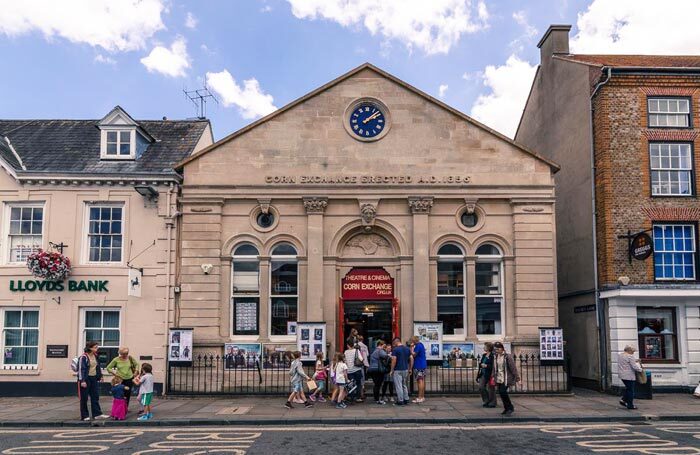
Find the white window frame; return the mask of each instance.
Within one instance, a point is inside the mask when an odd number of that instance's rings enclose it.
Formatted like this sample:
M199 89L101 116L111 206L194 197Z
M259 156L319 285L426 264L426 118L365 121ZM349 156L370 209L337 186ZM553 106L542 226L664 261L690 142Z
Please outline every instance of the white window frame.
M124 346L124 334L122 328L122 324L124 309L121 307L80 307L79 339L80 341L77 346L78 350L77 355L83 354L83 349L87 342L86 337L86 332L88 329L95 330L95 328L86 328L86 316L88 311L98 311L102 312L109 311L115 311L119 313L119 324L117 329L119 332L119 346L116 347ZM114 328L109 328L105 329L103 325L98 330L114 330ZM114 348L116 346L107 346L110 348ZM104 314L101 319L104 320ZM101 343L99 347L103 347ZM88 341L94 341L93 339Z
M657 277L656 272L657 263L655 257L653 262L654 272L654 280L662 282L693 282L697 280L698 271L697 258L697 239L698 231L697 226L693 223L662 223L653 223L652 228L652 241L655 247L656 240L654 233L655 227L660 227L663 233L664 227L690 227L693 235L692 243L693 247L693 251L679 251L675 250L671 251L661 250L654 248L654 254L691 254L693 259L693 278L661 277ZM674 268L676 265L674 261Z
M298 256L298 248L289 242L281 242L274 245L270 251L274 251L274 249L283 244L288 244L294 248L297 252L297 255L282 255L270 256L269 262L268 273L268 335L271 341L283 342L286 341L296 341L296 336L292 335L272 335L272 302L274 297L283 298L296 298L297 306L297 322L298 322L300 310L299 295L300 283L300 276ZM276 261L289 261L291 260L295 261L297 265L297 291L295 295L289 294L282 295L278 294L272 294L272 263Z
M10 232L11 212L12 208L22 208L26 207L39 208L43 208L41 241L41 248L45 249L46 228L47 214L46 205L44 201L21 201L15 202L9 201L5 203L4 212L3 234L4 246L2 249L2 263L6 265L15 265L24 264L26 261L15 262L10 260L11 243L10 240Z
M101 133L101 159L110 160L133 160L136 156L136 128L110 127L103 126ZM130 153L127 155L123 155L119 154L122 142L121 141L121 132L129 132L130 141L130 148L129 146ZM111 132L116 132L117 136L117 154L107 154L108 135Z
M694 172L693 147L692 143L670 142L650 142L649 146L650 180L652 196L662 196L685 197L693 196L694 190L693 180ZM669 190L666 192L655 192L655 188L662 186L654 184L654 173L676 173L676 179L665 179L669 184ZM670 183L674 181L678 184L680 192L680 174L685 172L688 174L689 193L685 194L679 192L675 193L670 190ZM678 155L679 167L672 167L671 164L674 158L672 156L674 146L678 146L679 157ZM681 165L682 159L681 153L684 151L684 147L687 147L689 165L685 167ZM653 147L658 147L658 166L655 167L653 163L652 150ZM668 158L662 156L665 151L662 147L668 147ZM665 158L668 160L669 167L663 167L662 162Z
M443 339L447 341L462 341L466 339L468 335L467 298L467 271L464 251L461 245L453 242L447 242L439 246L438 251L443 247L449 244L454 246L462 251L462 255L442 255L438 254L438 258L436 264L436 284L436 314L439 314L439 301L441 297L462 298L463 328L463 334L444 334ZM449 262L462 264L462 276L463 274L462 294L439 294L439 283L437 282L440 262L444 263Z
M39 349L42 345L41 338L41 312L39 307L0 307L0 355L2 356L0 360L0 370L34 370L38 369L40 354ZM5 311L36 311L38 314L37 324L36 328L38 333L37 338L37 364L16 364L6 365L4 353L5 351L5 330L8 329L4 326L5 322ZM21 330L25 328L22 326L14 329Z
M499 251L499 255L476 255L475 266L475 274L476 272L476 264L481 263L499 263L500 294L491 294L487 295L483 294L475 294L475 312L479 298L500 298L500 323L501 329L500 333L490 334L479 334L477 329L477 340L501 340L506 333L505 300L505 288L504 265L503 251L501 247L491 242L486 242L478 246L475 251L480 247L485 245L489 245L495 248ZM478 318L476 312L475 316L476 327L478 327ZM474 288L476 291L476 275L474 278Z
M692 100L687 97L662 97L654 96L652 97L648 97L647 102L648 126L651 128L690 128L692 124L691 115L692 110L691 108ZM687 125L659 125L657 121L653 123L652 119L657 117L666 116L667 120L671 118L677 119L682 117L686 117ZM679 101L687 102L687 110L685 111L681 110ZM661 110L660 106L660 102L666 102L669 109L665 111ZM674 111L670 109L670 102L676 102L677 110ZM652 103L656 103L657 108L652 108Z
M82 243L83 248L82 261L83 264L96 265L119 265L125 262L124 252L124 247L126 240L126 204L123 202L107 202L89 201L84 204L85 211L84 215ZM90 209L99 207L122 208L121 226L122 232L121 257L121 261L90 261Z
M231 261L230 292L231 297L230 300L229 335L231 339L242 340L258 340L260 336L260 314L258 314L258 334L234 335L235 323L234 319L235 315L235 307L234 302L235 298L258 298L258 313L260 312L261 304L261 294L260 290L261 286L260 273L261 266L260 249L255 245L249 242L243 242L235 245L232 251ZM258 262L258 278L257 293L234 293L234 285L235 261L244 262ZM249 245L253 247L258 251L258 255L235 255L235 250L244 245Z

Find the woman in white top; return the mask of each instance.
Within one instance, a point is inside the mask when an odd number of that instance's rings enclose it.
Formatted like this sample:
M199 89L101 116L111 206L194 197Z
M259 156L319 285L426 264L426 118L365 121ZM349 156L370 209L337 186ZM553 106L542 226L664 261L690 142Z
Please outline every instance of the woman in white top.
M635 348L629 345L625 347L623 352L618 355L618 375L625 385L625 391L619 403L629 409L637 409L634 405L633 401L635 393L636 379L636 372L642 372L642 368L638 361L634 356Z

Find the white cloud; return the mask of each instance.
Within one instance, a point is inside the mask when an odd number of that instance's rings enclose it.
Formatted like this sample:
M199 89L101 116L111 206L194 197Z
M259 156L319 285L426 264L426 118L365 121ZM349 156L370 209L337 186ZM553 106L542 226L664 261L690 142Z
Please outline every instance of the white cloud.
M578 14L577 24L579 31L569 44L574 53L632 54L700 54L700 29L697 25L697 19L700 15L700 3L696 0L666 0L662 2L647 0L593 0L586 11Z
M187 12L187 14L185 20L185 26L190 29L194 29L196 28L198 23L198 19L190 12Z
M445 95L448 89L448 85L446 84L442 84L439 86L438 93L440 98L444 98Z
M291 5L294 16L301 19L324 19L334 21L345 27L363 26L373 35L379 34L388 39L404 42L410 52L414 47L422 50L427 54L448 53L451 47L457 43L463 34L475 33L488 27L489 13L483 0L384 0L378 2L374 0L287 0Z
M164 0L123 0L118 2L111 0L8 0L1 2L2 18L0 22L0 34L14 37L34 32L41 32L47 40L58 36L74 43L84 43L110 51L130 51L144 48L148 39L165 27L160 16L165 9Z
M149 72L157 72L172 77L181 77L186 75L186 70L191 66L189 56L187 52L185 39L178 36L169 49L162 46L155 46L148 56L141 59L141 63L147 68Z
M485 68L482 78L483 84L490 89L490 93L478 96L471 110L471 116L483 123L508 136L513 137L528 95L536 69L536 65L531 65L515 55L511 55L504 65L498 66L489 65Z
M538 33L537 29L529 23L526 12L522 10L512 13L512 17L515 22L522 27L523 33L508 44L512 50L519 53L524 51L526 46L529 46L533 39Z
M260 12L263 13L268 13L272 11L273 9L270 5L266 5L261 8L260 7Z
M253 78L242 81L244 86L240 86L229 72L225 69L217 73L207 72L206 77L208 87L218 94L222 102L225 107L233 106L237 106L243 118L250 119L266 115L277 109L273 102L273 97L263 92L258 81Z
M94 59L94 61L100 63L113 65L117 63L115 60L109 57L105 56L101 54L97 54Z

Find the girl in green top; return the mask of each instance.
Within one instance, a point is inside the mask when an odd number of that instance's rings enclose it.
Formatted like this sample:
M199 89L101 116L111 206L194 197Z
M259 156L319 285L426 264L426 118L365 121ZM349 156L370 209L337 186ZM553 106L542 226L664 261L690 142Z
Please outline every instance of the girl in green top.
M126 401L127 413L132 390L134 387L134 378L136 377L139 370L139 364L133 357L129 355L129 348L123 347L118 350L119 356L114 358L106 367L106 370L112 374L118 376L122 379L122 383L126 388L124 397Z

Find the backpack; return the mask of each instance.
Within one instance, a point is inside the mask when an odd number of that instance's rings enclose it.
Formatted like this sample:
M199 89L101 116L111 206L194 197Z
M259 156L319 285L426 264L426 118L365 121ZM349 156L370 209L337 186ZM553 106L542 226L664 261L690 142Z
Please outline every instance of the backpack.
M80 368L80 359L82 355L73 358L70 363L70 368L74 373L78 373Z
M362 353L359 349L355 348L355 354L354 358L353 363L355 367L363 367L364 365L364 360L362 354Z

